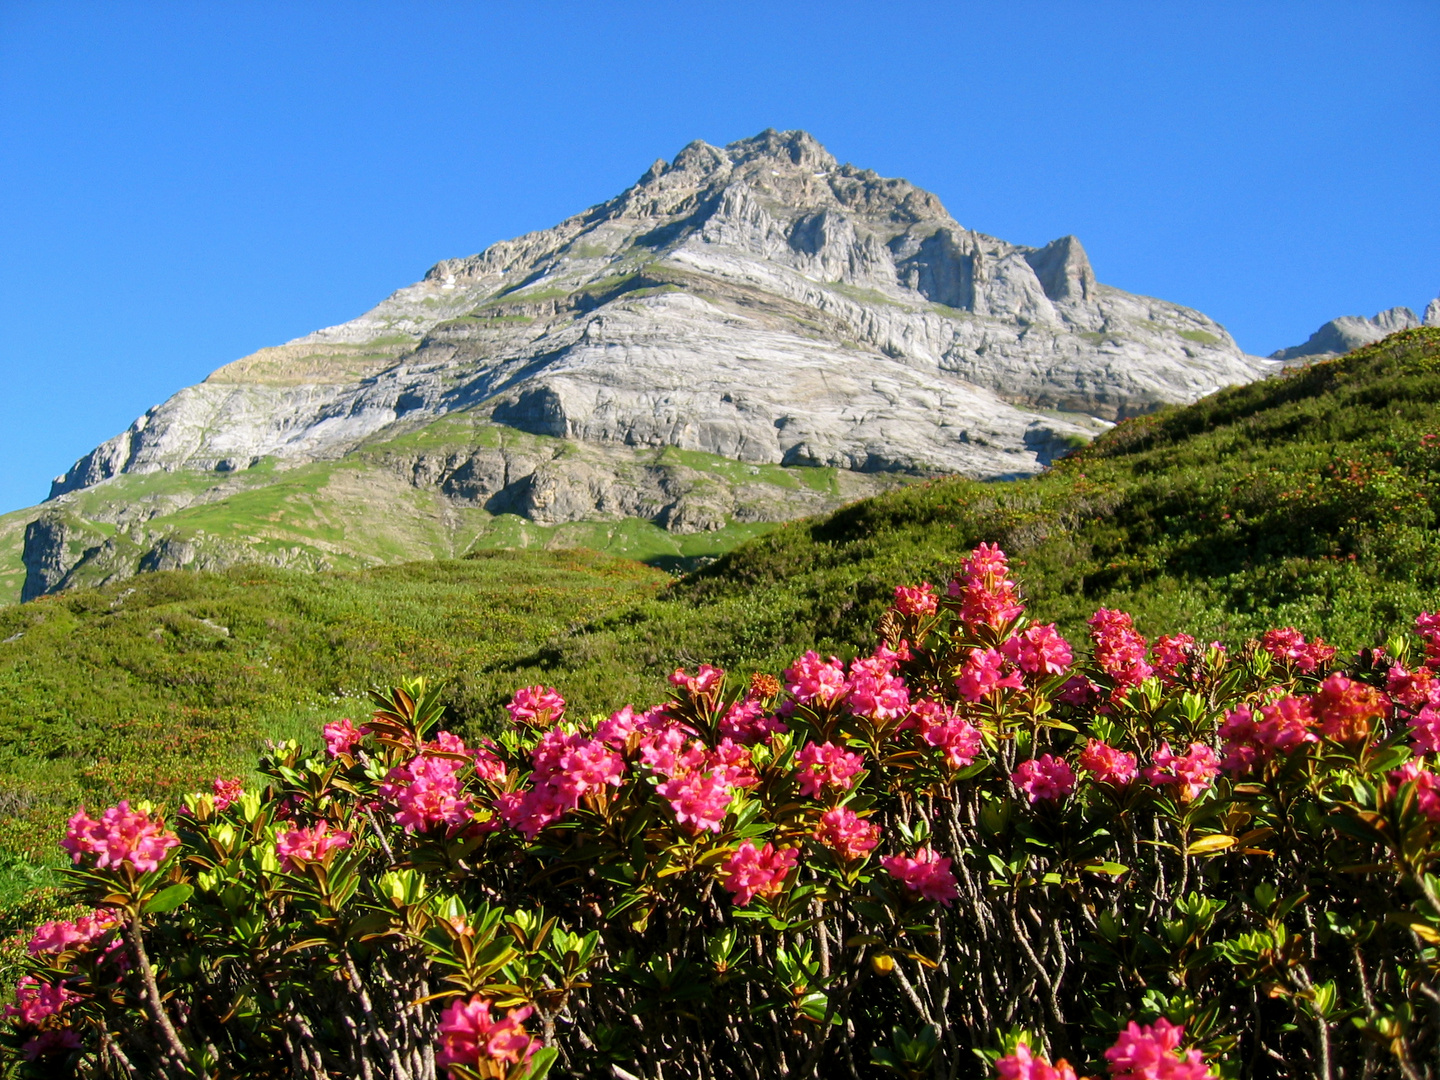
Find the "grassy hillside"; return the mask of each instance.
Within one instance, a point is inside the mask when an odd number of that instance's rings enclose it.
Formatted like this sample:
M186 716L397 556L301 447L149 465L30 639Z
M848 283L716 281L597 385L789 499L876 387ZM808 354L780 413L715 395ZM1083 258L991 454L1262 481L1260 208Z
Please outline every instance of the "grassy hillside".
M659 697L669 669L706 660L743 670L777 670L804 647L847 653L863 646L898 582L944 581L961 555L981 540L998 541L1015 557L1034 615L1083 643L1086 619L1099 605L1128 608L1147 635L1176 630L1238 643L1273 624L1292 623L1350 650L1372 643L1425 609L1440 608L1440 536L1435 529L1440 453L1440 329L1406 331L1348 357L1125 424L1041 477L1002 485L946 479L897 490L823 518L782 526L679 582L635 563L594 553L519 551L342 574L242 568L218 574L160 573L0 611L0 845L30 862L53 850L53 828L75 800L98 803L124 793L168 797L222 769L239 770L263 736L312 733L320 721L364 710L355 699L365 685L423 671L448 679L456 726L478 732L494 724L513 687L541 681L555 684L581 713ZM24 860L11 866L11 892L28 880Z

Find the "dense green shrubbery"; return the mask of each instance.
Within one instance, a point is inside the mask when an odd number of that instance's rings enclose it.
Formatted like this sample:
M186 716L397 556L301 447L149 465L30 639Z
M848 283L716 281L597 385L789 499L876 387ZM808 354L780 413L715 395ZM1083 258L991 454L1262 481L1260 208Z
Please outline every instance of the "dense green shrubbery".
M31 944L32 970L9 1013L26 1071L90 1076L335 1077L538 1077L548 1069L573 1077L966 1076L1073 1078L1060 1057L1121 1080L1196 1080L1210 1076L1435 1077L1440 1046L1440 777L1427 764L1440 745L1440 617L1429 615L1339 672L1332 648L1285 628L1235 651L1175 634L1147 644L1125 614L1104 608L1090 618L1091 660L1080 664L1055 626L1029 623L1003 554L982 545L940 598L927 587L896 589L873 651L846 664L807 652L778 681L762 674L737 687L713 667L674 672L668 703L575 720L554 690L529 686L510 702L511 726L478 748L438 729L444 706L423 684L386 693L368 725L327 724L323 756L287 743L269 756L263 791L223 779L165 822L147 805L73 817L66 837L72 894L96 908L88 920L43 926Z

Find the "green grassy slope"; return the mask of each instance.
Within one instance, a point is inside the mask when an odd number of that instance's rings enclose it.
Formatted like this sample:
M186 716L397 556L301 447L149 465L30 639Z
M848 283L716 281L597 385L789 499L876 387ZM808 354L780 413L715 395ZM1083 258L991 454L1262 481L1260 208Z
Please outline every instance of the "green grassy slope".
M1002 485L947 479L896 490L826 517L780 527L673 585L653 570L593 553L513 552L341 574L239 569L220 574L162 573L0 612L0 652L0 846L34 859L54 843L49 831L78 797L97 804L122 792L167 797L222 768L238 769L263 735L311 733L322 720L364 709L353 698L365 685L419 672L449 679L456 727L474 732L491 727L514 687L541 681L558 686L578 713L660 698L668 670L708 660L741 670L777 670L805 647L846 654L864 646L896 583L945 580L963 554L981 540L999 542L1013 556L1034 615L1083 644L1086 618L1099 606L1124 607L1147 635L1178 630L1238 643L1272 625L1290 623L1350 650L1376 642L1423 610L1440 608L1440 496L1440 329L1404 332L1348 357L1125 424L1041 477Z

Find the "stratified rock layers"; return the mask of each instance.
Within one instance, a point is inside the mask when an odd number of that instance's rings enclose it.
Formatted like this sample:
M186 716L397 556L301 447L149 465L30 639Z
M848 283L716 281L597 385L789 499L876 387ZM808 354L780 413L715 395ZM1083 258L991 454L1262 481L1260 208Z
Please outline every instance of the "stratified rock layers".
M457 413L530 435L637 452L669 446L763 466L826 465L865 474L957 472L984 478L1027 476L1111 421L1263 376L1280 365L1242 353L1221 326L1191 309L1101 286L1078 239L1066 236L1038 249L1015 245L963 228L927 191L837 162L808 134L766 132L723 148L694 142L669 163L657 162L622 195L547 230L496 244L478 256L443 262L360 318L234 362L168 400L82 459L53 484L52 504L123 474L184 471L241 472L261 461L333 461ZM551 519L622 514L662 502L621 465L600 467L605 476L566 477L563 455L536 472L504 479L514 510ZM671 506L650 517L667 528L714 527L715 506L692 513ZM39 551L28 554L42 591L62 567ZM793 515L777 505L772 521Z

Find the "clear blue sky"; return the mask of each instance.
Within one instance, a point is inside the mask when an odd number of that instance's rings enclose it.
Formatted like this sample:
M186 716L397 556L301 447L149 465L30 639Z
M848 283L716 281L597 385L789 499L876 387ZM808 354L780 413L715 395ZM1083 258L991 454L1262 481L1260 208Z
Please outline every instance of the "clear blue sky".
M233 358L357 315L435 262L559 220L618 192L694 138L722 144L769 127L809 129L839 158L934 190L963 225L1027 245L1077 233L1103 282L1195 306L1225 324L1245 349L1262 354L1302 340L1327 318L1404 304L1419 310L1440 288L1440 3L1105 3L712 2L412 3L62 3L0 0L0 511L40 501L51 477L155 403Z

